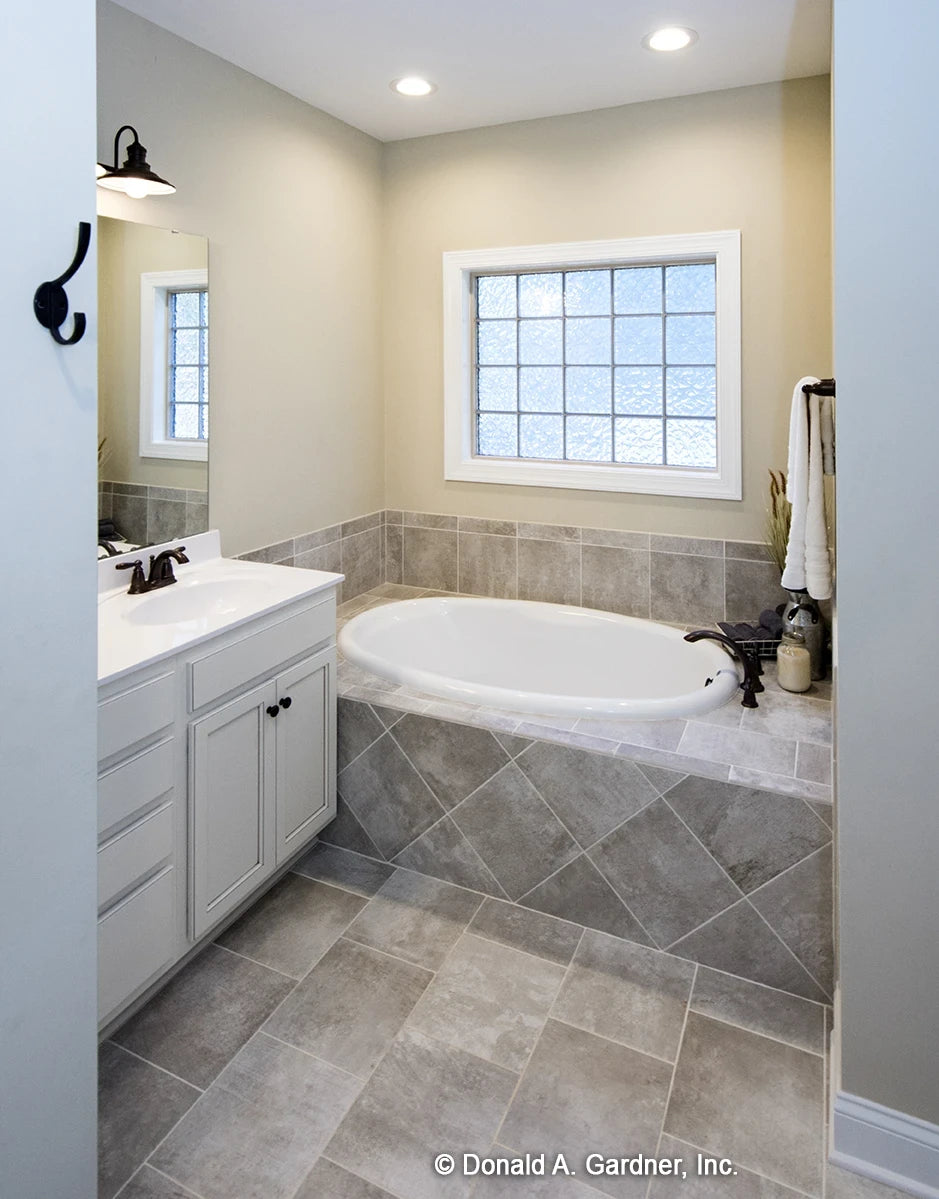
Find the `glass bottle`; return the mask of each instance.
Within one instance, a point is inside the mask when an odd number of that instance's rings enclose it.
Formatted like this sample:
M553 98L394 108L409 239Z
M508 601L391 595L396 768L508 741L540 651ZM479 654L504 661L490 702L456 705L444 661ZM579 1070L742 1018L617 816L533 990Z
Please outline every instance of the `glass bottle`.
M792 692L806 692L811 685L812 671L811 655L806 645L804 636L800 632L788 631L783 634L777 653L777 681L782 689Z

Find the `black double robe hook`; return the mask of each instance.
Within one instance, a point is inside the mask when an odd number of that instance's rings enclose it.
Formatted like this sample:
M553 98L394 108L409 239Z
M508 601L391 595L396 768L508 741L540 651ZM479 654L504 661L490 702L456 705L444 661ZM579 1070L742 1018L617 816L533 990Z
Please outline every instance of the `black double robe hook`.
M59 331L68 314L69 306L64 286L75 274L83 263L90 245L91 227L90 222L82 221L79 225L78 242L74 258L67 270L54 280L42 282L34 294L34 312L39 323L48 330L56 342L61 345L72 345L80 341L86 330L86 317L84 313L74 313L74 329L69 337L63 337Z

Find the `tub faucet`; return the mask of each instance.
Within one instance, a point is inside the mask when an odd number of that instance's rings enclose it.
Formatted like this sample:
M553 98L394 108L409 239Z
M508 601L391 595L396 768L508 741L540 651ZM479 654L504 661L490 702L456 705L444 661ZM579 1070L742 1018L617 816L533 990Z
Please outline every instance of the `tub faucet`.
M703 639L713 640L722 645L743 668L745 677L740 685L743 691L742 707L757 708L758 704L754 694L765 690L760 680L762 669L757 655L742 648L739 644L724 634L713 630L702 629L686 634L684 638L687 642L696 642Z

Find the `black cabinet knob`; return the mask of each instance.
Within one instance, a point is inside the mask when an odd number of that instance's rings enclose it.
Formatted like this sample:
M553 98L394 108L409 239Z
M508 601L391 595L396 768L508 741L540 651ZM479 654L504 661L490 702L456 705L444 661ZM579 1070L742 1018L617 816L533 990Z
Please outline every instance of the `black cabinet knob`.
M280 699L280 705L284 710L289 709L292 703L292 697L287 696Z
M266 710L268 715L272 717L276 717L279 711L279 707L276 703L275 705L268 706Z

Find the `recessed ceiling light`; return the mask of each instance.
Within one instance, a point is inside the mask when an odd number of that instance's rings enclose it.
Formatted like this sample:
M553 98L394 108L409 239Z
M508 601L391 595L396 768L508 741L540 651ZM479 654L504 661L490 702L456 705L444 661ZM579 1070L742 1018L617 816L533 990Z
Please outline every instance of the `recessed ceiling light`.
M698 33L690 28L680 27L666 27L652 32L642 39L645 48L661 52L669 52L683 49L691 45L698 40Z
M408 76L391 81L391 89L401 95L412 97L420 97L429 95L437 91L437 86L424 78L416 76Z

